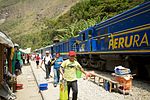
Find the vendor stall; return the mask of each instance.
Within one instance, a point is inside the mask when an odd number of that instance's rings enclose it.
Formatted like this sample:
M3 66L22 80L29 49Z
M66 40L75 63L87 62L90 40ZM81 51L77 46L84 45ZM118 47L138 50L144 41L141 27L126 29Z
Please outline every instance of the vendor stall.
M1 68L0 73L0 82L3 80L4 76L3 77L4 71L4 66L7 61L8 65L7 63L8 67L7 65L9 72L11 72L11 62L13 54L12 50L13 52L13 44L10 38L4 33L0 32L0 56L1 54L0 59L0 70Z
M9 37L4 33L0 32L0 96L6 99L10 99L14 97L12 96L13 94L11 90L10 89L11 86L8 81L11 81L9 80L13 81L11 80L12 72L12 60L14 52L12 51L14 51L13 48L14 47L13 43ZM9 79L7 78L10 77Z

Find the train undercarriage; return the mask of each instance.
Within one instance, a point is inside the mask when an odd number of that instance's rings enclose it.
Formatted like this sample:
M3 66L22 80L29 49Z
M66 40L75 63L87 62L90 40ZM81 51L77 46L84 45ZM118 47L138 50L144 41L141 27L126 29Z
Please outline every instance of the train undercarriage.
M132 74L136 74L136 76L134 77L146 80L148 80L149 82L150 78L150 55L135 55L131 54L133 55L127 54L110 54L112 55L104 54L85 54L83 55L78 55L78 58L77 58L80 63L83 67L89 68L93 68L100 71L107 71L114 72L114 68L117 66L122 66L130 69Z

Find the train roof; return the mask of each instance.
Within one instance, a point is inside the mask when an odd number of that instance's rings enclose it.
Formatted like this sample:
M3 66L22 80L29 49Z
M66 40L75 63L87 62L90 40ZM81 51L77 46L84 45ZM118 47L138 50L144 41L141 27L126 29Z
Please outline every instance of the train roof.
M78 33L80 34L90 29L93 29L93 26L92 26L88 28L84 30L83 30L80 32Z
M2 44L6 45L10 47L14 47L14 45L10 38L11 37L8 37L5 33L1 32L0 33L0 44Z
M45 47L46 48L51 47L55 44L52 44Z

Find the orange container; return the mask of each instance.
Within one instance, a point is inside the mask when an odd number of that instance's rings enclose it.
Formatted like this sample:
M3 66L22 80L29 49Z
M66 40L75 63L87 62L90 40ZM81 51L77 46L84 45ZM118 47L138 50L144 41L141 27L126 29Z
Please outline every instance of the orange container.
M128 79L128 80L121 76L115 76L115 79L118 83L119 81L119 83L123 88L123 90L130 90L132 87L132 78Z

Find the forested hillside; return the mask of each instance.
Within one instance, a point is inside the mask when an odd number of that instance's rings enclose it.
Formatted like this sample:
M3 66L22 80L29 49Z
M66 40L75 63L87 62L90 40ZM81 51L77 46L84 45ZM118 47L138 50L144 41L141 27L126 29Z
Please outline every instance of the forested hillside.
M20 47L28 47L33 45L34 43L34 37L38 38L35 36L42 31L41 30L45 27L43 23L44 20L48 18L55 18L61 16L61 14L69 10L71 6L73 6L79 0L0 0L0 30L4 32L10 36L13 40L15 42L16 42L22 46ZM37 43L36 47L39 43L39 38Z
M105 20L114 16L125 11L134 7L142 3L143 3L144 0L82 0L74 6L68 12L61 16L57 19L47 19L44 23L46 27L46 28L41 31L41 33L39 33L39 37L42 37L42 42L39 44L43 46L46 45L51 44L53 38L57 36L60 40L65 40L69 38L70 37L77 35L80 31L85 29L95 24Z
M85 29L95 24L105 20L114 16L118 14L134 7L142 3L143 3L144 0L80 0L80 2L79 2L68 11L63 13L59 14L59 17L45 17L41 19L35 23L34 24L35 27L38 27L40 24L40 28L39 31L31 31L31 34L24 34L17 37L12 38L21 45L23 47L32 47L32 49L33 49L48 45L52 43L52 39L57 37L58 38L61 40L64 40L69 38L70 37L77 35L80 31Z

